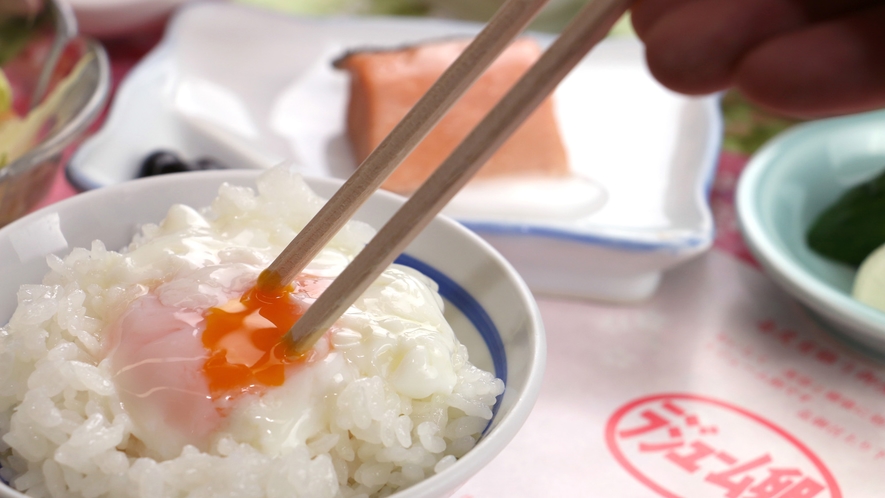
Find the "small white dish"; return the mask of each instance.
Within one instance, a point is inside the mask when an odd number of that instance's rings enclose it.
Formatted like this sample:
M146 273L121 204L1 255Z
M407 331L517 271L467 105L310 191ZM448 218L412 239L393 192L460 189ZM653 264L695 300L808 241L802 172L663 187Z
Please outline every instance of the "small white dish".
M851 187L870 179L885 169L885 109L874 112L817 121L797 126L773 139L754 155L741 177L737 191L737 212L745 241L766 271L774 280L828 323L829 328L868 348L885 353L885 314L852 298L851 293L855 270L845 265L826 259L810 249L806 241L806 232L818 215Z
M263 168L285 159L295 159L307 175L346 178L355 167L344 133L347 78L330 68L331 59L354 47L393 46L435 38L475 34L479 24L429 19L391 18L296 18L228 4L195 4L179 10L169 25L165 40L135 68L120 87L105 127L79 149L68 166L68 178L81 189L92 189L126 181L136 176L141 161L156 149L172 149L187 159L210 155L228 164ZM556 109L573 171L593 184L576 186L601 196L581 207L586 214L576 217L473 215L453 204L448 212L488 240L513 263L535 292L621 301L642 300L653 293L663 271L706 250L713 240L713 223L707 199L723 132L717 97L691 98L669 92L655 82L646 69L641 44L633 39L605 40L569 75L556 92ZM536 34L543 44L551 38ZM560 206L565 213L574 206Z
M530 292L515 270L483 240L451 219L438 216L406 249L398 262L419 270L439 284L441 294L446 301L446 319L468 350L472 363L494 373L505 382L506 389L494 409L495 414L478 445L446 470L394 495L403 498L442 498L448 496L482 468L507 445L528 417L540 390L546 356L546 343L540 313ZM196 207L209 205L223 182L254 187L258 171L226 170L169 175L139 180L81 194L41 209L0 229L0 314L0 324L6 324L16 307L16 295L21 285L39 283L48 271L46 255L66 255L75 247L90 247L93 240L102 240L110 250L125 248L141 224L161 221L172 204L181 203ZM403 198L380 191L372 196L355 217L379 228L403 202ZM341 181L324 178L308 180L310 185L319 195L329 197L340 185ZM0 498L22 498L26 497L0 482Z

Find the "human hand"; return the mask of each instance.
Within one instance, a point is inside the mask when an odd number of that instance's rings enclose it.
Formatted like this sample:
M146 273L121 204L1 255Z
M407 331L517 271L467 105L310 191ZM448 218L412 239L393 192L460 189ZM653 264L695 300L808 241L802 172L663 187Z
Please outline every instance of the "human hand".
M0 3L0 18L3 18L13 16L35 16L43 9L44 0L2 0Z
M885 0L638 0L631 11L634 29L646 45L646 55L651 72L662 84L676 91L689 94L706 94L734 86L749 100L769 110L796 117L815 117L863 111L885 106Z

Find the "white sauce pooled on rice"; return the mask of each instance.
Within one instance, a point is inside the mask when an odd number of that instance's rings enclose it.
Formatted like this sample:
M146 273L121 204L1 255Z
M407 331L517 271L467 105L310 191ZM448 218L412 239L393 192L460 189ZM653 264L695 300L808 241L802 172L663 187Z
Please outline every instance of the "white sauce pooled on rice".
M211 399L201 369L207 354L200 341L203 312L241 295L323 203L295 173L277 167L259 177L258 194L244 187L223 186L212 206L203 212L175 205L161 224L145 226L125 252L113 252L96 241L90 249L76 249L64 259L49 258L50 271L42 285L26 285L19 291L19 307L0 335L0 477L31 496L148 497L206 496L279 497L336 497L385 496L444 469L471 448L491 417L496 396L503 392L503 382L469 364L466 348L458 342L442 314L442 302L433 282L410 268L392 265L319 343L315 361L288 369L284 385L232 398L226 403ZM352 221L304 271L321 281L335 277L371 237L372 228ZM307 285L294 293L307 306L316 296L317 290Z

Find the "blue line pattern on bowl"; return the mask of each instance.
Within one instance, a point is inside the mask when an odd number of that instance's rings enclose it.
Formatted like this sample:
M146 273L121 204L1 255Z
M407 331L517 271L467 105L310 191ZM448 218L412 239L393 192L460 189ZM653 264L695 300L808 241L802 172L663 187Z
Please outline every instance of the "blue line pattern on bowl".
M393 262L410 267L419 271L436 282L439 287L438 291L441 296L449 301L468 318L483 338L489 350L495 370L495 375L506 384L507 380L507 363L504 345L496 326L489 315L476 299L462 287L453 280L435 268L407 254L402 254Z
M486 344L492 359L496 377L502 380L506 390L507 380L507 367L506 354L500 333L489 315L476 299L462 287L453 280L435 268L407 254L400 254L394 263L410 267L422 273L436 282L439 287L438 291L441 296L446 299L467 317L480 334ZM497 397L496 402L492 409L492 417L483 432L483 436L489 431L501 404L503 393Z

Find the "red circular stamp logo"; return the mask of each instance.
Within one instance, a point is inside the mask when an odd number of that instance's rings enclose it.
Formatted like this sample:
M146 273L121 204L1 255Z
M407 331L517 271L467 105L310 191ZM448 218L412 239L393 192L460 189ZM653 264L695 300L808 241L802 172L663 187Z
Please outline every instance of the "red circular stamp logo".
M638 480L662 496L670 498L841 498L842 494L833 476L817 455L792 435L768 420L735 405L702 396L679 393L654 395L631 401L617 410L606 425L606 445L621 465Z

